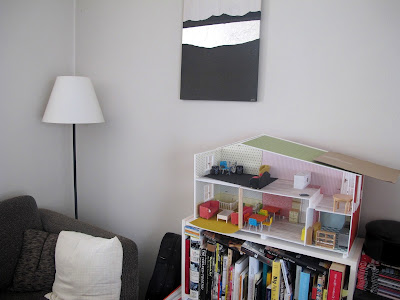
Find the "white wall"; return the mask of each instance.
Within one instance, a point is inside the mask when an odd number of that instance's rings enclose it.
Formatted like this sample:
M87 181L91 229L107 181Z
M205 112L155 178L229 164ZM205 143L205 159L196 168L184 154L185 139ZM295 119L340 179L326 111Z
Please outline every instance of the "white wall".
M73 73L73 35L74 13L73 1L35 0L0 0L0 169L0 199L28 193L35 197L39 206L73 215L72 184L72 163L71 128L67 126L41 123L41 119L53 85L57 75L69 75Z
M82 218L130 237L137 242L140 253L142 298L145 293L162 237L166 231L180 232L180 220L192 212L193 190L193 154L262 133L266 133L328 150L337 151L396 168L400 168L400 141L398 137L400 103L399 99L400 61L400 1L376 0L283 1L277 0L263 1L262 36L258 103L179 101L182 1L78 0L77 5L77 73L92 77L106 120L106 124L82 126L78 129L80 192ZM379 218L400 219L400 183L390 184L367 178L362 211L361 234L366 221Z

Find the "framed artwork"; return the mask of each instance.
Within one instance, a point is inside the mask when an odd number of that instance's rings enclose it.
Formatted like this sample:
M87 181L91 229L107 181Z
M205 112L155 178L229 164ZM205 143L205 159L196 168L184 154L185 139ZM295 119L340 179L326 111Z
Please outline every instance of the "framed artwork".
M260 31L261 9L261 0L184 0L183 5L182 53L181 70L181 82L180 99L185 100L211 100L234 101L257 101Z

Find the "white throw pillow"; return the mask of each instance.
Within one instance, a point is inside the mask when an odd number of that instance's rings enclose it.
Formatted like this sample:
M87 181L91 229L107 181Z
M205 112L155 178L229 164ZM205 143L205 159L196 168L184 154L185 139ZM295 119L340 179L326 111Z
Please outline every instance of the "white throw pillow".
M53 286L52 293L47 293L45 297L52 300L109 300L116 300L120 299L121 281L123 252L121 244L117 237L110 239L95 237L77 232L65 231L60 232L56 246L55 255L56 274Z

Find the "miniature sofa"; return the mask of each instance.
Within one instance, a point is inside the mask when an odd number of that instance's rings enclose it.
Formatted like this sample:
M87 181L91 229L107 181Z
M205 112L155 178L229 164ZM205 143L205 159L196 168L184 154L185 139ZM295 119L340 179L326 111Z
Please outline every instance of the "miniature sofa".
M209 219L213 216L218 213L219 209L219 201L215 200L209 200L199 205L199 213L200 217L207 219Z
M270 183L271 179L270 173L265 171L265 172L259 175L260 176L255 176L250 179L249 182L250 187L257 189L260 189L264 187L268 184Z
M238 212L235 212L231 214L231 223L235 225L238 225ZM249 214L251 215L253 211L253 208L250 206L244 206L243 209L243 218L245 214Z
M22 291L18 292L10 290L10 287L14 286L13 278L22 248L24 237L24 232L28 229L34 229L57 234L63 230L80 232L94 236L106 238L112 238L117 236L122 245L123 251L123 255L120 299L129 300L134 300L138 299L139 280L138 265L138 250L135 242L129 239L87 224L78 220L71 218L56 212L45 209L38 209L36 202L31 196L22 196L0 201L0 250L1 248L0 263L1 268L0 277L0 299L5 300L17 299L20 300L34 300L38 299L45 300L44 295L52 290L30 291ZM48 254L42 251L42 255ZM49 260L53 258L49 257L45 258ZM27 277L23 280L29 280Z

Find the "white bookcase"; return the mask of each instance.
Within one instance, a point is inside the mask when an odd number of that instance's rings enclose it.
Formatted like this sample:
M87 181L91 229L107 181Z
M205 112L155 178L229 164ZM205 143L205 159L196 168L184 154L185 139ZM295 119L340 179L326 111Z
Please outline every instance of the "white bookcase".
M188 225L249 241L349 266L348 299L352 299L355 287L357 270L362 250L363 240L357 237L361 207L364 177L366 175L394 183L399 175L399 171L372 164L354 158L265 135L259 136L194 155L194 206L193 216L188 217L182 221L182 233L184 237L184 227ZM215 216L202 217L199 207L211 199L226 202L233 202L237 208L238 224L218 220ZM245 205L254 208L254 213L257 207L272 207L279 210L279 218L274 218L271 226L251 227L243 223L243 210ZM259 175L259 167L268 165L271 179L268 184L258 189L246 183L254 175ZM244 177L240 178L240 174L213 174L211 169L219 167L221 161L229 165L242 166ZM303 189L294 188L294 176L300 173L304 174L311 173L311 180L309 185ZM347 211L343 203L336 208L333 195L345 194L349 201ZM337 237L328 243L322 243L316 239L314 233L322 233ZM297 222L290 218L293 212L294 204L299 205ZM184 286L184 277L185 255L182 255L182 288ZM182 241L182 253L185 254L185 245ZM183 298L187 298L184 288L182 289Z
M341 253L329 252L322 249L310 247L305 247L299 246L291 242L272 238L268 238L264 240L251 233L241 231L231 234L224 234L231 237L249 241L263 245L265 245L283 250L289 251L317 258L323 260L335 262L349 266L350 270L348 284L348 300L352 300L355 289L358 266L360 260L362 247L363 245L364 239L360 238L356 238L353 246L348 256L345 259ZM182 281L182 299L190 299L189 295L185 294L185 250L185 236L184 229L186 225L194 226L190 222L195 219L192 215L182 220L182 263L181 261L182 271L181 275Z

